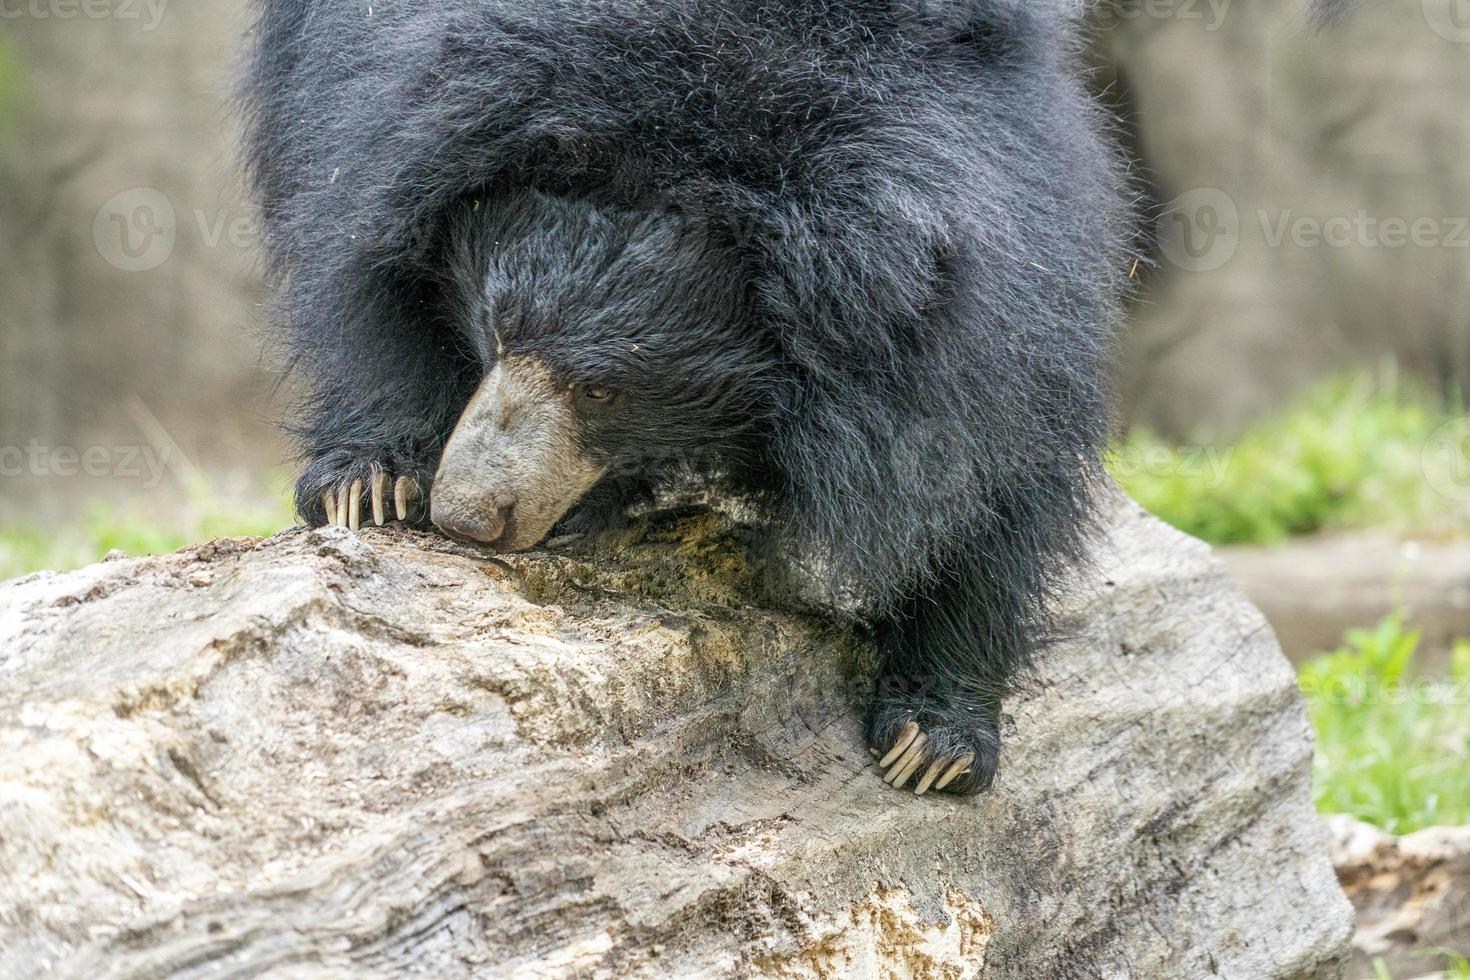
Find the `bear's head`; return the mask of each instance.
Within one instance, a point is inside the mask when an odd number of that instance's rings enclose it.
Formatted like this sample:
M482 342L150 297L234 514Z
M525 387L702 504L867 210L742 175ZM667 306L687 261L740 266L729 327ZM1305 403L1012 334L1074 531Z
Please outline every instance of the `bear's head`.
M445 447L431 493L431 519L448 534L510 552L534 546L594 485L607 478L645 479L662 471L718 471L757 449L775 409L777 386L773 346L758 328L734 244L711 233L708 223L665 210L631 210L536 192L479 202L460 216L451 232L448 263L456 323L466 344L486 370Z

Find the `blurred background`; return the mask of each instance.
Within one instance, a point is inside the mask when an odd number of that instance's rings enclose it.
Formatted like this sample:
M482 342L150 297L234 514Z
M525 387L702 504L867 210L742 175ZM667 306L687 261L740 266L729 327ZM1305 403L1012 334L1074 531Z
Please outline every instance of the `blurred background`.
M1470 424L1465 409L1470 357L1470 1L1457 0L1104 0L1090 12L1087 54L1098 96L1117 111L1119 137L1136 161L1153 252L1134 270L1140 286L1117 358L1118 428L1112 468L1127 490L1168 521L1215 544L1299 663L1322 743L1317 769L1323 810L1356 814L1394 832L1470 820ZM289 449L273 426L291 396L275 388L267 354L253 217L238 180L228 86L249 15L232 0L0 0L0 578L94 561L110 551L157 552L217 534L267 534L293 523L284 496L293 469ZM1389 697L1412 678L1414 697Z
M0 578L33 567L90 561L113 547L135 550L165 548L214 532L272 529L288 517L278 493L291 459L271 420L280 413L262 351L263 298L253 246L256 232L235 165L236 124L228 105L232 73L248 21L245 4L231 0L8 0L0 4L0 523Z

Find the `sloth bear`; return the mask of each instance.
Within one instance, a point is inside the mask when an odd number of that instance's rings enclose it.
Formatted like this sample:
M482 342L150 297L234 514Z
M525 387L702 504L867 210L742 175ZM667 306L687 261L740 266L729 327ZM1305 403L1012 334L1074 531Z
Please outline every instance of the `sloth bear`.
M880 652L867 733L889 784L969 794L989 787L997 767L1001 700L1049 627L1047 610L1063 570L1080 558L1109 417L1100 377L1110 323L1126 280L1124 183L1097 111L1071 70L1074 36L1065 10L1024 0L264 0L243 82L247 163L262 212L265 250L292 365L310 392L294 428L306 461L296 500L308 523L431 522L451 536L500 550L528 549L552 533L604 529L673 480L694 476L765 514L773 544L860 602Z

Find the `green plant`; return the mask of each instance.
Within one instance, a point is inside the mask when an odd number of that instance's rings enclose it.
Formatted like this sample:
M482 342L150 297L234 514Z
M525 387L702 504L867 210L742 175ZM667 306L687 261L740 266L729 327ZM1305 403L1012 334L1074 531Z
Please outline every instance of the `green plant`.
M1415 954L1421 958L1440 957L1444 959L1446 965L1435 975L1448 980L1470 980L1470 959L1451 949L1425 950ZM1395 980L1381 956L1373 961L1375 980Z
M1326 529L1380 526L1433 530L1470 529L1470 511L1463 502L1438 491L1425 472L1427 466L1457 463L1425 452L1437 433L1456 416L1427 395L1399 382L1361 376L1334 380L1310 392L1279 415L1255 425L1232 443L1188 448L1170 444L1143 430L1135 430L1115 445L1109 466L1123 488L1149 510L1184 531L1216 544L1269 543Z
M1426 956L1437 956L1445 958L1446 964L1442 971L1442 976L1448 980L1470 980L1470 959L1452 949L1437 949L1424 952Z
M1371 629L1349 631L1341 648L1313 659L1301 668L1300 678L1318 740L1315 764L1317 806L1322 812L1351 814L1396 834L1438 824L1457 824L1470 821L1470 658L1470 642L1458 644L1448 678L1422 676L1413 668L1421 634L1407 627L1403 613L1393 613Z
M98 501L86 508L81 520L59 531L29 523L19 523L0 528L0 581L42 569L67 570L93 562L116 550L132 556L170 552L193 543L220 537L271 535L296 523L282 480L275 478L262 498L245 504L221 496L203 479L190 480L186 505L162 520Z
M6 136L16 116L20 115L25 102L25 93L27 78L15 44L8 36L0 35L0 136Z

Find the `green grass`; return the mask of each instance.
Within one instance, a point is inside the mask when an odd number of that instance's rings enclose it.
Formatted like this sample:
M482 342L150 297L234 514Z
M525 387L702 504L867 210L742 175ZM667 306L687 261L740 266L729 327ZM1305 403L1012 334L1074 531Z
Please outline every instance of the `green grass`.
M1407 628L1402 614L1394 613L1371 629L1349 631L1340 649L1317 657L1301 667L1300 678L1318 740L1315 767L1316 806L1323 813L1347 813L1399 835L1430 826L1470 823L1470 642L1461 641L1455 649L1449 677L1429 677L1414 670L1420 632Z
M95 562L114 550L133 556L167 553L195 543L221 537L267 536L296 524L284 487L274 485L261 500L245 504L220 498L204 484L191 489L186 506L165 520L119 509L101 502L92 503L75 523L59 529L24 523L0 526L0 581L43 569L67 570Z
M1470 423L1432 398L1399 383L1360 376L1326 382L1276 416L1252 427L1232 443L1191 448L1171 445L1144 431L1134 431L1115 446L1109 467L1125 490L1152 512L1182 530L1215 544L1268 543L1324 530L1383 527L1429 532L1470 531Z
M1442 972L1445 980L1470 980L1470 959L1451 949L1429 951L1428 955L1444 956L1449 962Z
M1322 531L1379 528L1455 534L1470 532L1470 424L1465 415L1406 385L1360 376L1326 382L1277 416L1250 428L1232 443L1190 449L1170 444L1139 430L1117 443L1109 466L1124 489L1151 511L1185 531L1215 544L1270 543ZM1341 648L1306 663L1299 673L1319 742L1315 763L1317 807L1326 813L1349 813L1397 834L1433 825L1470 823L1470 641L1458 645L1450 677L1430 678L1414 669L1420 636L1395 614L1371 629L1349 632Z
M1425 950L1417 954L1427 960L1434 958L1443 958L1445 965L1437 975L1449 980L1470 980L1470 959L1451 949L1438 949L1434 950ZM1379 958L1374 961L1375 980L1395 980L1383 959Z
M9 125L17 114L24 100L26 77L14 43L8 36L0 35L0 136L8 135Z

